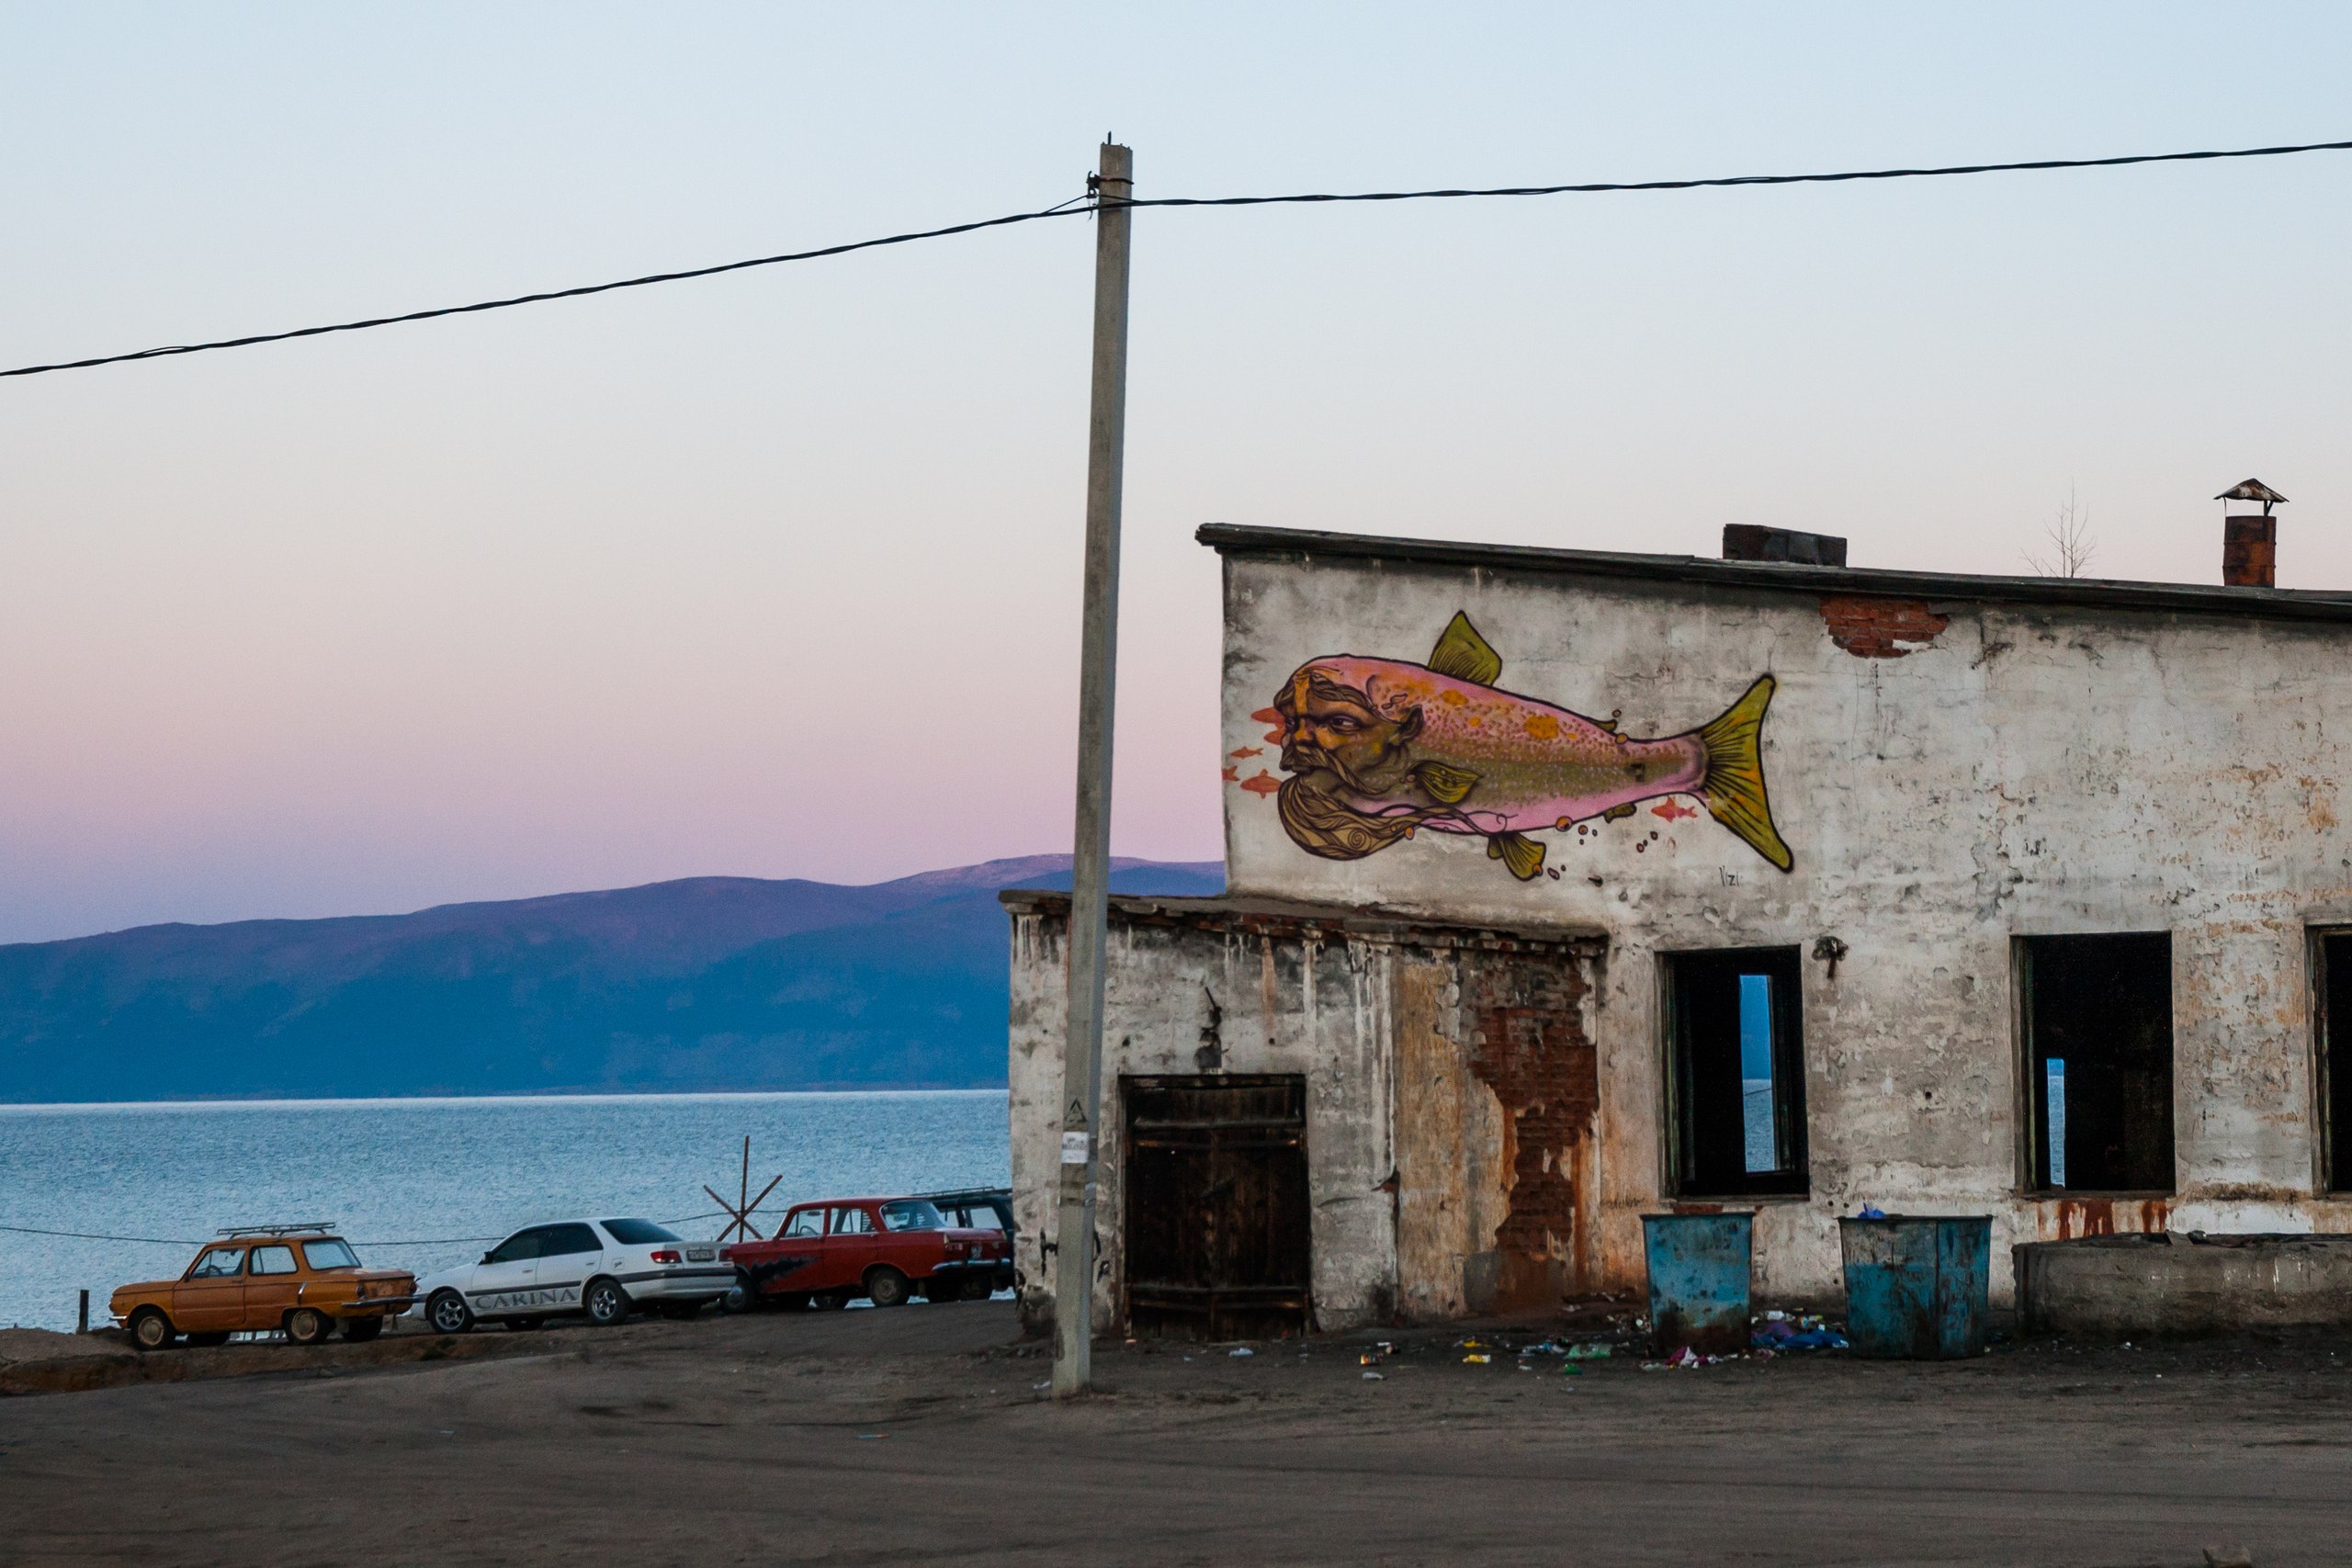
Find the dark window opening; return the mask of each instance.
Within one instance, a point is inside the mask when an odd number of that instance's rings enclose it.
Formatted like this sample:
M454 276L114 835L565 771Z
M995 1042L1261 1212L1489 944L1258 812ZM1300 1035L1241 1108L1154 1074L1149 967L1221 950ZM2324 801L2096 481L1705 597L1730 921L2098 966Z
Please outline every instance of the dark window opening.
M2322 1144L2325 1190L2352 1192L2352 931L2323 934L2316 944L2320 999L2318 1066L2321 1108L2323 1113Z
M2171 951L2167 933L2025 938L2018 944L2032 1125L2032 1185L2044 1190L2170 1191L2174 1186Z
M1674 954L1667 958L1672 1076L1675 1187L1681 1195L1719 1196L1806 1193L1808 1185L1804 1087L1800 954L1794 948Z
M1305 1140L1306 1080L1297 1075L1124 1077L1126 1150L1124 1208L1125 1292L1130 1324L1137 1333L1186 1335L1218 1339L1300 1333L1310 1325L1310 1202Z

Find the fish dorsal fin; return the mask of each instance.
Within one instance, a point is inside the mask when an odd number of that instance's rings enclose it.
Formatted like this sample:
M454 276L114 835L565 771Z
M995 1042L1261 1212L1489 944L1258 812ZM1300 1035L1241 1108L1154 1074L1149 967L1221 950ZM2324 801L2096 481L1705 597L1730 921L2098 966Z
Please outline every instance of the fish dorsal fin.
M1462 612L1457 612L1431 650L1427 667L1434 672L1483 685L1492 685L1500 678L1502 660Z

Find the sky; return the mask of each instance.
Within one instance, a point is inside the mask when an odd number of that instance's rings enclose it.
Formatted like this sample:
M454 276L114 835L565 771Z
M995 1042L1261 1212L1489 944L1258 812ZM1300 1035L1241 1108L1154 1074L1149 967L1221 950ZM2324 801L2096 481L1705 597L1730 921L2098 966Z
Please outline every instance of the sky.
M713 874L864 881L1069 844L1092 235L1080 218L650 290L253 349L0 383L0 941L44 940L149 922L363 913ZM2352 12L2334 6L51 6L0 4L0 363L12 366L364 316L757 255L1046 206L1079 195L1106 132L1134 147L1139 197L1616 180L2138 152L2352 138ZM1136 219L1115 850L1167 859L1218 855L1216 558L1191 538L1208 521L1566 547L1713 554L1733 521L1848 535L1854 565L2012 573L2071 493L2089 518L2096 576L2217 581L2221 489L2253 474L2281 490L2281 585L2352 586L2350 153L2261 162L1796 189L1144 213Z

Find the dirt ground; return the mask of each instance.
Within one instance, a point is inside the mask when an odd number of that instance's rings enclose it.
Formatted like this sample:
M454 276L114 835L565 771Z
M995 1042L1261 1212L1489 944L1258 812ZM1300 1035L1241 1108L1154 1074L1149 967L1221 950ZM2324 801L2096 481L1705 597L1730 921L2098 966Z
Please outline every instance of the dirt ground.
M0 1400L0 1562L289 1565L394 1559L409 1563L1260 1563L2202 1564L2204 1548L2245 1546L2264 1568L2352 1560L2352 1342L2240 1343L2153 1348L2026 1347L1962 1364L1870 1364L1832 1353L1653 1373L1621 1356L1565 1376L1557 1357L1511 1354L1532 1334L1486 1335L1493 1362L1465 1365L1458 1334L1418 1337L1364 1378L1359 1338L1230 1347L1105 1345L1097 1355L1102 1394L1069 1406L1046 1401L1043 1353L1018 1341L1008 1304L972 1304L475 1336L502 1343L426 1362L345 1364Z

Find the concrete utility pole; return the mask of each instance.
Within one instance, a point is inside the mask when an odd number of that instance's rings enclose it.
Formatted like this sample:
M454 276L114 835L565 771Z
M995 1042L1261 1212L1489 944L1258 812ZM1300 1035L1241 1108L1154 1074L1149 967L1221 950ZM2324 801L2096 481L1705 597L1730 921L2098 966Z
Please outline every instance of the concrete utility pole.
M1108 141L1100 149L1096 220L1097 241L1081 649L1080 699L1073 885L1069 927L1069 981L1056 1280L1056 1354L1052 1382L1057 1399L1076 1396L1091 1386L1091 1295L1095 1267L1094 1220L1097 1197L1116 640L1127 340L1132 158L1130 149Z

